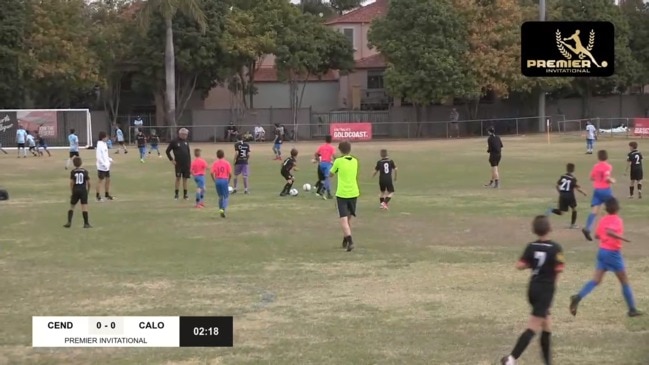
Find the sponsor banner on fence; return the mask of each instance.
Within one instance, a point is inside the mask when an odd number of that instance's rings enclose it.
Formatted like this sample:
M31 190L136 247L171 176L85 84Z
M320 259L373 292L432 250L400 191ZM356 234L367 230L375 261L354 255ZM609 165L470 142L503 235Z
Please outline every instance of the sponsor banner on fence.
M57 111L40 111L20 110L16 112L16 118L18 119L18 123L23 126L27 130L33 133L37 130L42 137L50 137L57 138Z
M635 118L634 121L634 129L633 131L634 135L640 136L645 135L649 135L649 118Z
M370 141L372 138L372 123L330 123L330 134L335 142L336 141L348 140L351 141Z

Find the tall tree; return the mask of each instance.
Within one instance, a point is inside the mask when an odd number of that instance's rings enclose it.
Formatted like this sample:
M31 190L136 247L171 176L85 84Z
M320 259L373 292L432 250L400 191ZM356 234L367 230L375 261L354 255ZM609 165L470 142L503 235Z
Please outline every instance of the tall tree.
M20 108L24 101L23 88L23 61L25 57L22 51L24 40L24 35L27 15L27 11L25 2L21 0L0 0L0 36L0 78L0 108Z
M364 0L330 0L329 3L332 8L341 16L344 12L350 10L360 7ZM382 1L384 0L377 0Z
M452 95L465 95L476 89L476 84L464 58L470 48L467 38L467 24L453 6L451 0L402 0L390 3L388 13L384 18L376 20L370 28L369 37L370 42L386 58L388 65L385 75L386 87L393 96L403 98L416 105L417 121L421 121L421 111L432 102L440 101Z
M644 2L641 0L627 0L622 5L623 14L630 26L629 43L629 47L634 57L639 63L638 77L636 81L640 85L644 85L649 84L649 2Z
M167 123L172 126L176 126L176 72L173 22L175 17L179 12L185 15L197 24L202 32L206 32L207 24L206 18L200 6L199 0L148 0L144 5L140 14L142 23L145 28L149 26L155 16L161 16L164 22L165 34L165 47L164 54L165 76L165 111Z

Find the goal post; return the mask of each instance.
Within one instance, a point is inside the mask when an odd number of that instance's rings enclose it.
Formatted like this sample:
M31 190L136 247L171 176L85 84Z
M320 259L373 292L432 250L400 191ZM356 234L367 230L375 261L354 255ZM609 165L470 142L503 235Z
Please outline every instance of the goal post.
M93 146L91 114L89 109L10 109L4 110L0 109L0 143L3 149L13 149L17 148L16 137L16 132L20 126L32 134L38 132L45 141L48 147L52 149L66 149L70 147L67 138L71 129L74 129L79 141L80 148L89 148Z

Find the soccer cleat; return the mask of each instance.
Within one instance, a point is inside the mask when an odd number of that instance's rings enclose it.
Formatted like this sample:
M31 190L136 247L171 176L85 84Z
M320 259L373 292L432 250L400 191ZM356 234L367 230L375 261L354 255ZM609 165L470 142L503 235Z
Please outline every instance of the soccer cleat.
M354 245L353 241L351 241L347 243L346 251L349 252L350 252L354 249Z
M201 202L197 205L200 205L201 208L204 208L205 206L204 202Z
M491 182L487 184L484 184L484 187L492 187L493 186L493 182Z
M83 228L87 228L85 229L89 228L91 228L93 227L89 224L84 224Z
M233 191L229 194L236 194L237 192L236 188L235 190L234 188Z
M636 309L632 309L627 313L628 317L636 317L641 316L644 314Z
M112 200L110 201L114 200L114 197L110 195L106 195L105 198L107 200Z
M575 224L573 224L568 228L573 229L579 229L579 226Z
M347 248L348 243L346 238L344 236L342 243L342 248Z
M639 190L638 195L638 199L642 199L642 194Z
M199 209L201 208L204 208L204 206L199 203L200 204L197 204L193 207Z
M585 228L583 228L582 231L583 234L587 241L593 241L590 231Z
M324 200L327 200L328 199L326 195L323 194L319 196Z
M103 200L100 196L96 196L97 203L98 202L102 202Z
M570 297L570 307L569 305L570 313L574 316L576 316L579 303L581 299L578 295L574 295Z
M219 213L222 218L225 218L226 217L225 212L222 208L221 210L220 208Z
M501 364L502 365L516 365L517 363L515 359L510 355L502 358L500 362Z
M633 195L629 195L628 198L629 199L633 199Z
M183 199L185 200L189 200L189 199L188 195L184 195Z
M71 223L65 223L67 224L63 225L63 227L68 228L72 227L71 226Z
M249 192L246 188L246 190L244 190L244 194L247 194L245 195L249 194Z

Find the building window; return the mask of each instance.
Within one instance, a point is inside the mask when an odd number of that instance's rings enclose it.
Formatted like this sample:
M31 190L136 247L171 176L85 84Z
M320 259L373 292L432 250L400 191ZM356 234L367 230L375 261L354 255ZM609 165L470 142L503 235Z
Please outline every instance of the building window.
M369 70L367 72L367 89L384 89L384 82L383 71Z
M343 31L344 36L348 39L354 49L355 49L355 44L354 29L352 28L344 28Z

